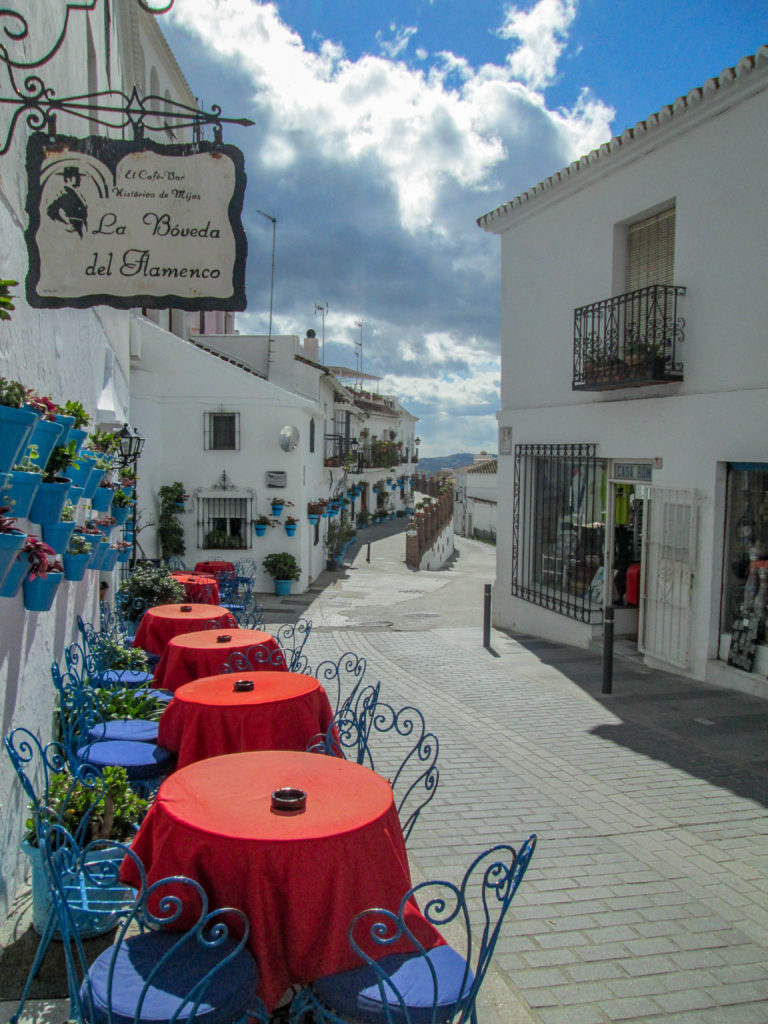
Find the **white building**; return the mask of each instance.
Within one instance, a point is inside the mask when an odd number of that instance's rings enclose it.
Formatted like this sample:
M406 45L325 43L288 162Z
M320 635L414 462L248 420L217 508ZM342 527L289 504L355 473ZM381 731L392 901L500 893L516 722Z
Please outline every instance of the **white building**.
M604 575L612 576L618 634L635 637L649 662L727 686L768 693L764 609L768 593L768 306L768 205L765 200L765 169L768 159L768 48L764 48L478 221L481 227L501 237L503 334L500 427L499 502L505 513L498 535L494 614L497 625L584 646L601 634ZM750 614L759 624L758 647L749 672ZM735 653L742 668L727 664L736 623Z
M457 467L454 471L454 529L457 535L495 542L497 531L498 509L498 460L483 452L476 456L471 466Z
M90 429L113 430L132 418L130 404L130 323L134 313L102 306L86 309L33 309L26 303L24 285L28 259L24 235L26 224L26 147L29 131L25 116L18 121L12 142L0 161L0 279L19 280L11 321L0 321L0 376L17 381L62 405L68 400L80 401L92 418ZM155 20L135 3L110 4L111 19L105 21L103 8L71 10L66 35L58 55L34 70L59 99L121 88L129 94L135 84L141 96L153 94L194 104L194 99ZM21 596L0 599L0 695L3 737L20 725L36 733L44 744L52 737L54 694L50 669L52 660L62 660L64 647L75 639L77 614L89 621L97 619L99 574L93 571L81 582L62 582L50 612L25 612ZM5 752L0 755L0 864L0 923L4 920L28 863L20 851L20 827L26 816L26 803ZM64 26L63 5L24 5L28 21L26 37L15 45L6 32L2 43L12 59L41 60ZM93 133L121 138L123 133L84 119L58 113L56 132L81 137ZM0 148L4 147L13 109L3 106L0 115ZM9 96L7 68L0 61L0 96ZM40 535L40 527L22 518L16 524L27 533ZM160 142L174 141L170 128ZM16 70L19 83L28 72Z

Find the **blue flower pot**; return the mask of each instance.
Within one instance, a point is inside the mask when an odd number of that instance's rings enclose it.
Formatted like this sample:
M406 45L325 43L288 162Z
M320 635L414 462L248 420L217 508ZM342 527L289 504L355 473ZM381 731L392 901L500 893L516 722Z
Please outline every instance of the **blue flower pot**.
M86 487L95 468L92 460L84 456L79 457L77 466L70 465L67 470L67 474L72 484L84 488Z
M84 577L89 562L91 558L91 552L80 554L71 554L65 551L62 557L65 579L69 581L81 581Z
M50 482L41 482L36 492L30 507L29 514L30 520L41 525L60 522L61 513L69 493L70 487L70 480Z
M42 533L42 538L45 543L50 545L56 553L62 553L66 550L75 527L74 521L70 522L60 522L43 524Z
M63 577L63 572L49 572L45 577L27 577L23 582L24 606L29 611L44 612L50 610Z
M125 563L129 562L132 554L131 548L126 548L119 551L117 558L117 563Z
M276 502L278 503L272 503L271 510L273 516L278 517L281 515L284 507L284 503Z
M67 444L70 438L71 432L73 428L75 420L74 416L63 414L56 414L55 418L55 422L61 424L63 429L62 433L56 443L57 446Z
M77 504L82 496L83 488L79 486L71 485L70 490L68 495L68 499L73 505L77 505Z
M17 560L17 556L26 538L26 534L21 531L15 531L7 533L0 533L0 586L4 582L5 578L13 564Z
M2 494L2 504L10 503L12 507L12 515L22 518L28 517L31 506L36 493L42 481L42 475L38 473L14 470L11 474L11 483Z
M38 421L38 416L34 411L23 408L19 409L7 406L0 406L0 473L8 472L19 459L26 448L35 425Z
M103 557L100 567L100 572L111 572L115 567L119 552L117 548L110 546Z
M91 498L92 506L94 510L102 513L106 513L110 511L114 494L114 490L110 487L106 487L97 486L94 493Z
M274 580L274 592L276 596L286 596L290 594L292 580Z
M54 447L60 443L59 439L64 431L64 426L56 421L41 419L35 425L29 440L28 449L32 445L37 446L37 464L44 469Z
M310 525L315 526L319 521L319 514L308 514L308 518Z
M85 483L83 485L83 497L88 500L92 499L100 484L105 475L105 471L97 468L92 461L89 467L90 471Z
M70 430L68 440L74 440L76 443L76 451L80 453L82 446L88 435L87 431L85 429L79 428L73 426Z
M110 546L108 542L102 541L96 541L95 536L92 541L93 547L88 568L92 570L100 570L101 566Z
M29 561L25 554L18 557L10 566L0 587L0 597L15 597L18 593L24 580L30 571L30 566Z
M258 523L253 525L257 536L261 537L265 535L266 529L266 524L258 524Z
M132 507L126 506L115 507L113 506L111 510L111 515L115 518L117 526L121 526L125 524L132 513Z
M288 536L294 536L296 532L297 524L285 524L285 531Z

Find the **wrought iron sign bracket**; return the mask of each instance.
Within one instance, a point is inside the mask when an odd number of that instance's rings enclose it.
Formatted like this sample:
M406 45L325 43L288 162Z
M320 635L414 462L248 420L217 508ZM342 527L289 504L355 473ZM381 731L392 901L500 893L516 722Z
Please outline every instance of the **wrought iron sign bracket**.
M141 139L146 133L176 137L175 132L192 128L194 142L201 141L205 127L211 127L215 145L221 145L223 124L251 126L255 123L247 118L223 118L220 106L213 104L209 112L159 95L141 96L135 86L129 94L117 89L60 97L36 74L26 74L21 84L17 80L17 72L28 72L49 62L60 50L65 40L70 12L75 9L93 11L100 0L73 0L67 4L62 31L44 56L15 60L3 38L15 44L28 39L29 27L25 17L9 8L0 8L0 72L4 65L11 91L7 96L0 86L0 109L11 108L12 114L0 152L2 157L10 150L17 124L22 118L33 131L44 130L55 136L56 116L61 113L88 123L89 134L93 134L96 127L118 131L131 130L134 139ZM164 14L172 8L174 0L155 6L147 0L136 0L143 10L156 15Z

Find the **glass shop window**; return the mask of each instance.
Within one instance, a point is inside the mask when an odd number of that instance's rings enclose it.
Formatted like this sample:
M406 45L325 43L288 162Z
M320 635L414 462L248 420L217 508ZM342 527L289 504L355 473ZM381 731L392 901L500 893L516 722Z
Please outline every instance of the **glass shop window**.
M734 632L735 623L752 619L756 630L756 643L767 644L766 609L768 605L768 463L735 463L728 466L725 545L725 560L723 570L721 632Z

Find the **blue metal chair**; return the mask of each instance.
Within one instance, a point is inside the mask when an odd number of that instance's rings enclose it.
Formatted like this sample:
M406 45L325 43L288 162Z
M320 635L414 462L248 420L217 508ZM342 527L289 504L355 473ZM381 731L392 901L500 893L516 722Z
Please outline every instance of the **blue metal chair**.
M230 610L237 620L238 628L256 630L264 630L264 612L255 595L251 593L240 608L230 607Z
M113 721L105 719L94 690L82 684L68 672L63 673L54 661L51 667L52 678L58 694L58 707L62 738L69 762L75 769L82 764L88 764L99 769L112 765L123 766L134 789L143 796L151 795L175 766L174 754L155 743L157 722L126 718ZM150 737L154 729L154 740Z
M4 744L22 788L28 799L35 831L35 846L27 848L33 864L33 892L36 899L40 899L38 888L41 884L37 862L44 835L41 826L52 820L50 808L55 779L63 778L68 766L66 749L54 740L43 746L35 735L23 727L17 727L4 740ZM83 936L94 936L109 930L115 925L110 916L113 910L133 903L133 891L126 886L117 885L101 890L96 898L78 875L65 883L66 897L77 928ZM70 781L58 806L58 813L53 820L61 822L68 817L69 802L80 801L84 789L92 792L90 807L86 808L75 832L81 842L89 833L93 811L97 809L104 794L104 781L100 773L88 766L83 766L77 774L67 776ZM34 920L41 937L16 1010L10 1020L14 1024L21 1015L33 982L39 971L56 930L56 917L49 910L45 922Z
M350 1024L364 1021L370 1024L477 1024L476 999L494 952L503 920L537 845L533 834L516 850L505 843L488 849L472 862L459 886L443 880L417 884L403 897L397 914L383 909L366 910L356 916L349 927L349 943L362 966L314 981L295 996L290 1006L290 1024L311 1020L317 1024ZM451 923L462 940L425 950L405 921L406 907L416 899L424 917L437 928ZM397 943L409 943L410 952L386 953Z
M243 650L236 650L231 652L226 661L220 668L221 673L231 673L270 670L279 671L286 671L286 657L280 648L270 650L263 644L256 644Z
M304 672L303 650L311 632L312 626L312 620L300 618L294 623L280 625L274 635L285 656L288 671L295 672Z
M220 599L219 603L237 616L243 613L247 604L251 597L254 582L254 578L248 575L228 574L223 574L218 577L218 582Z
M68 671L78 676L82 682L103 687L147 688L154 678L152 673L143 668L115 667L116 654L122 654L121 648L125 648L123 661L128 660L134 649L126 646L110 637L106 637L93 631L83 645L74 642L66 647L64 653Z
M256 964L246 945L250 927L245 914L234 908L210 909L205 891L196 881L178 875L149 884L141 861L127 845L102 841L84 847L59 824L52 824L45 834L44 857L53 904L62 934L70 992L70 1018L81 1024L156 1024L161 1021L172 1022L203 1021L219 1024L256 1018L266 1024L268 1016L256 993L258 978ZM115 913L118 924L116 941L89 964L66 895L66 878L82 872L96 888L114 885L123 857L132 860L140 880L134 904ZM97 870L90 865L95 851L108 854L107 866Z
M174 555L169 557L161 563L169 572L179 571L184 572L190 571L183 561L179 556Z
M358 690L362 683L367 665L366 659L348 651L343 654L335 661L330 659L319 663L314 670L307 665L304 673L317 678L324 688L335 713L351 706L355 701Z
M434 798L439 782L439 741L434 733L427 731L423 714L416 707L406 705L398 709L379 700L379 684L360 688L353 701L336 713L325 735L312 741L307 750L348 758L366 766L391 782L404 837L407 841L424 807Z

